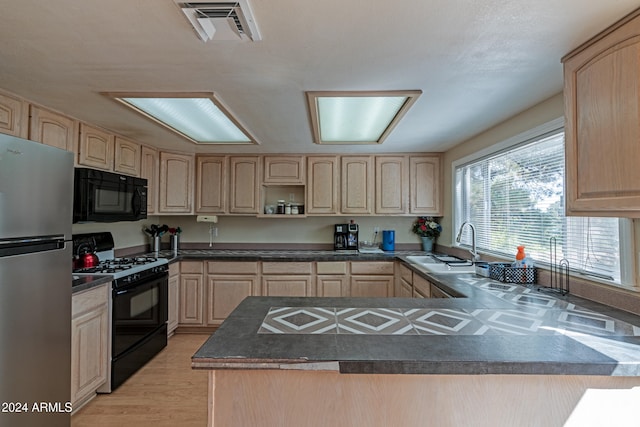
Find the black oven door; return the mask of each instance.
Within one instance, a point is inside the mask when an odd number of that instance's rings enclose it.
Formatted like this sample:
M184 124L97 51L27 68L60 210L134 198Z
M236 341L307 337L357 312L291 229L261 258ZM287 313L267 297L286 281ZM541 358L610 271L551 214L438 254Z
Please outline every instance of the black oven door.
M114 359L140 343L166 325L168 314L168 274L164 272L161 276L124 287L119 285L113 292L113 316L112 323L113 327L112 338L112 354Z

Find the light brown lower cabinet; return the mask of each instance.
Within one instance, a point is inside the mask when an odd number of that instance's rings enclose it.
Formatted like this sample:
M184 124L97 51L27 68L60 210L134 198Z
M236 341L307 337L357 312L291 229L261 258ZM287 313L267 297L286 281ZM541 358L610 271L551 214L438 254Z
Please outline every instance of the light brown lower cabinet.
M226 318L246 297L254 295L259 295L258 276L258 262L239 262L207 262L207 283L206 292L207 296L206 317L206 323L210 326L219 326Z
M168 291L168 312L167 333L168 337L173 335L179 323L179 312L180 278L179 263L174 263L169 266Z
M396 297L413 298L413 271L403 264L399 264L398 271L398 276L396 281L395 294Z
M299 296L303 297L310 296L315 296L315 281L313 275L313 262L262 262L262 295L267 296Z
M413 274L413 298L432 298L433 296L431 290L433 285L427 280L417 274Z
M72 297L71 354L71 401L74 412L95 396L97 389L107 381L110 351L109 346L110 329L109 314L109 299L111 284L109 283L76 293Z
M451 298L451 296L441 289L433 284L431 284L430 289L431 294L431 298Z
M202 261L182 261L180 264L180 281L179 304L179 325L196 326L200 326L204 325L204 313L203 309L204 295L204 270Z
M394 271L395 262L391 261L359 261L355 262L351 262L351 271L349 297L381 297L385 298L394 296L394 284L395 280Z
M347 275L349 266L348 261L329 261L325 262L316 262L316 295L322 297L337 297L348 296L349 292L349 280Z

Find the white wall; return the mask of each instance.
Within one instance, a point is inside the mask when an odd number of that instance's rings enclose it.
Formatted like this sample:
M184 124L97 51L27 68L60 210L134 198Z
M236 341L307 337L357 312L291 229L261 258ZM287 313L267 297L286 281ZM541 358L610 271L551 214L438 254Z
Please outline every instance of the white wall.
M234 216L219 216L219 222L215 225L218 229L218 236L213 241L219 243L257 243L329 244L333 243L333 225L337 223L348 223L351 218L360 226L360 240L372 240L374 227L378 226L382 230L392 229L396 230L396 244L420 244L419 238L410 232L410 227L415 217L315 217L278 219ZM166 224L170 227L178 227L182 229L181 242L209 244L209 223L198 223L195 216L149 216L147 220L136 222L125 222L105 224L74 224L73 233L81 233L101 231L109 231L113 232L116 249L132 247L149 243L143 231L143 225L158 224ZM378 236L378 242L382 241L382 232ZM163 241L168 241L168 237L164 237Z

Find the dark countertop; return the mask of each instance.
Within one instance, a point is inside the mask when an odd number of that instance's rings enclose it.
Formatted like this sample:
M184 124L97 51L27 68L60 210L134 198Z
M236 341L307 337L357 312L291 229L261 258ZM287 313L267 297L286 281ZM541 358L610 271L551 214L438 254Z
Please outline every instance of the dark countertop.
M250 297L244 300L192 358L192 367L202 369L292 369L337 370L342 373L414 374L511 374L640 376L640 317L570 295L563 296L515 284L506 284L472 274L446 275L427 274L404 258L405 253L394 255L446 292L459 297L451 299Z
M95 274L97 275L85 276L72 276L72 294L74 294L112 281L113 280L111 275L107 275Z
M424 255L423 251L391 251L379 253L360 253L338 252L326 250L227 250L205 249L187 249L176 252L169 250L145 253L141 256L151 256L168 258L170 262L185 260L209 260L232 261L280 261L284 262L325 261L393 261L400 257L411 255Z

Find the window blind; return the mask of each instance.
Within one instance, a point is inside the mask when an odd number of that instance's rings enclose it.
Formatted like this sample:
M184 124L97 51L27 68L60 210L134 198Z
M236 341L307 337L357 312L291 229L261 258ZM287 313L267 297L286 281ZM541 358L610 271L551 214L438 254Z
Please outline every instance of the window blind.
M456 180L455 213L456 211L456 231L465 220L475 224L478 250L513 258L519 245L524 245L526 254L540 263L549 263L551 240L555 239L555 249L556 261L567 259L572 270L620 283L620 257L619 220L614 218L566 217L564 205L564 131L558 130L502 152L457 167L455 172ZM461 243L471 245L471 234L466 227Z

